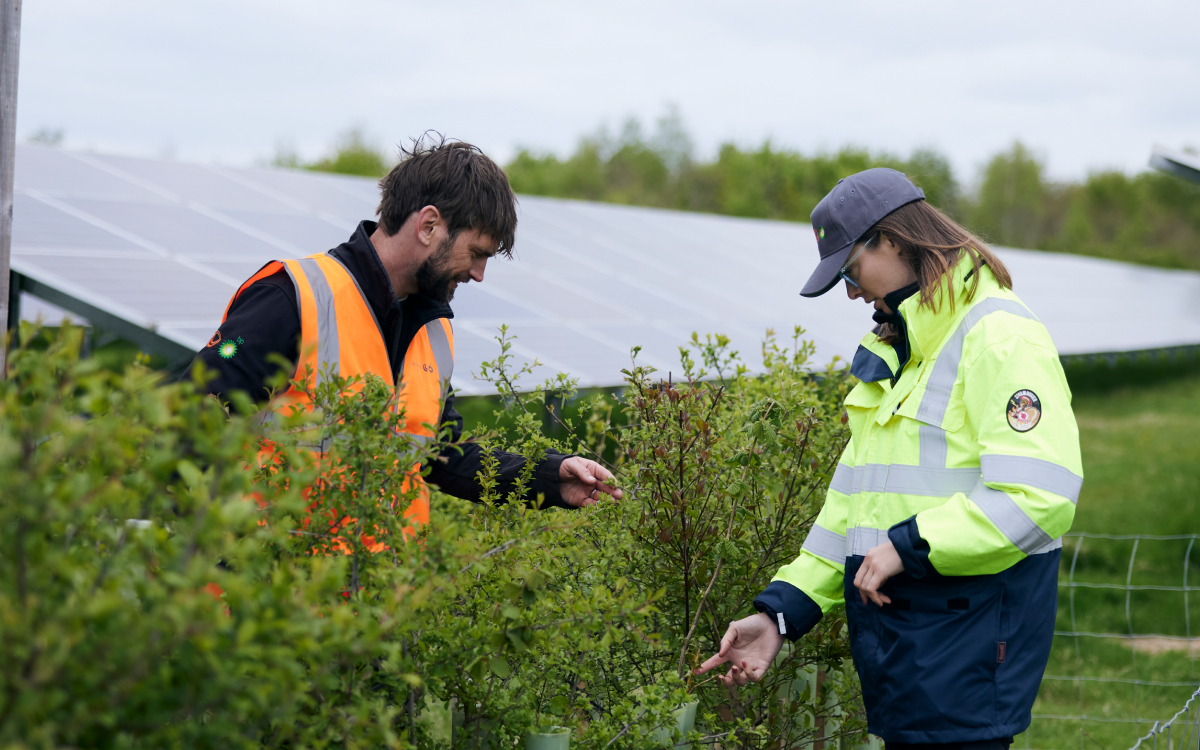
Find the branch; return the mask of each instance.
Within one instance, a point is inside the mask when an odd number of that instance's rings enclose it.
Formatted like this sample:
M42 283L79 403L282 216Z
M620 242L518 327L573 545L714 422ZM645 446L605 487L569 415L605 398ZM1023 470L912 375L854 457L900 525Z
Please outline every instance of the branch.
M723 564L723 559L718 558L717 566L698 604L697 609L690 628L683 642L678 662L677 670L682 673L684 666L687 649L698 625L703 608L715 582L721 571Z
M615 742L622 736L627 733L634 723L642 718L648 709L643 709L641 713L635 718L634 722L630 722L625 724L619 733L612 738L610 740L604 747L607 748Z
M558 530L567 530L573 527L568 525L566 526L547 526L541 527L521 537L511 540L489 550L460 570L458 573L460 575L468 570L475 564L482 560L506 550L516 544L538 535L547 531Z

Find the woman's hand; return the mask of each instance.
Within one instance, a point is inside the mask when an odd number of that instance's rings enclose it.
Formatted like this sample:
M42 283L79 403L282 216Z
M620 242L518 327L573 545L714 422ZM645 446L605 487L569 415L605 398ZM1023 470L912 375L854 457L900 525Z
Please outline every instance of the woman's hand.
M857 572L854 582L864 605L868 598L878 606L891 603L891 599L878 591L889 578L904 571L903 563L891 540L872 548L868 551L861 566Z
M702 674L728 661L733 663L728 673L718 677L725 686L740 685L759 681L780 650L783 642L783 636L779 634L776 623L767 615L761 612L730 624L721 642L719 651L695 670L695 674Z
M608 494L615 499L622 499L623 493L613 482L613 474L595 461L574 456L566 459L560 464L560 492L563 499L569 506L580 507L596 504L600 493Z

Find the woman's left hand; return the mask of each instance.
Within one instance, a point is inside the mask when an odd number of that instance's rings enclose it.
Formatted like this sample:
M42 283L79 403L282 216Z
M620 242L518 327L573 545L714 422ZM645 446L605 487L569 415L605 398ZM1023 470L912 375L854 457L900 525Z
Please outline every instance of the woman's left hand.
M857 572L854 583L865 605L868 598L878 606L891 603L891 599L878 591L889 578L904 571L903 563L893 544L889 541L881 545L871 548L867 553L861 566Z

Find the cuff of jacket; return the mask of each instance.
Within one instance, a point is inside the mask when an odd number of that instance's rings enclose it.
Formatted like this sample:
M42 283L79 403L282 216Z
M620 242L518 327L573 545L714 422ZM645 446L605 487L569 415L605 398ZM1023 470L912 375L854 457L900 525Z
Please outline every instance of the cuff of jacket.
M921 538L915 515L908 519L891 527L888 532L888 537L898 553L904 566L905 572L914 578L922 578L929 572L935 570L929 560L930 547L927 541Z
M795 641L810 631L822 618L821 608L804 592L790 583L776 580L771 582L766 589L755 598L753 605L757 610L766 614L777 624L779 613L783 615L786 625L785 638Z
M548 453L538 467L536 473L543 499L539 509L554 508L575 509L564 501L561 494L560 471L562 462L572 455L566 454ZM535 489L535 494L532 502L536 501L537 486Z

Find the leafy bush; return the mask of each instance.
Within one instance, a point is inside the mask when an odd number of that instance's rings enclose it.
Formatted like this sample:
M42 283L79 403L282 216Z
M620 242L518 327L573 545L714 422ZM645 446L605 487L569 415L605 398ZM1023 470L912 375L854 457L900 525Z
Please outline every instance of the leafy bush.
M590 512L591 520L561 537L554 584L589 596L631 588L654 596L654 609L639 630L573 631L576 642L555 658L540 650L515 666L509 684L533 690L536 713L553 715L553 723L587 727L578 740L584 747L645 746L651 733L671 720L667 711L685 700L700 700L703 735L728 747L762 747L810 740L823 731L859 732L857 696L842 620L830 618L811 636L783 653L768 678L759 684L728 692L711 678L697 683L691 670L716 649L729 621L744 616L780 565L794 558L822 502L827 479L847 438L839 409L849 383L832 365L818 378L806 370L812 349L797 328L791 347L783 347L769 334L762 351L766 375L751 376L723 336L694 338L681 352L681 378L660 379L652 369L636 365L625 372L628 386L618 403L600 394L576 408L579 418L560 422L567 435L554 446L601 459L616 454L610 466L628 493L624 502L601 505ZM548 445L539 412L571 398L571 382L563 376L525 393L508 362L509 337L501 331L502 357L484 365L483 377L497 387L506 404L496 421L514 426L496 439L529 455ZM461 683L449 692L488 713L487 698L463 695ZM831 687L818 702L813 692L819 678Z
M231 420L214 400L195 397L184 387L160 387L156 374L136 366L117 376L75 356L82 332L68 329L46 352L20 348L12 353L8 379L0 383L0 535L0 640L0 744L32 747L249 746L305 698L304 661L327 628L306 602L339 587L335 560L314 560L307 576L273 564L267 550L282 539L278 529L258 526L253 504L241 500L252 489L251 474L240 469L255 440L244 419ZM296 503L294 491L278 499L283 506ZM210 583L223 588L225 603L215 598Z
M302 383L317 406L312 414L263 422L247 399L235 400L233 415L189 384L171 385L137 364L118 375L77 357L80 332L68 328L46 351L17 348L0 391L0 573L0 744L17 747L446 747L506 747L537 725L571 726L576 748L646 747L685 701L701 702L696 735L727 747L763 747L862 732L842 621L830 618L814 635L782 653L768 681L733 691L691 676L691 668L716 648L728 620L742 616L781 563L794 556L820 504L826 478L845 440L839 405L849 383L833 368L814 378L806 369L811 350L798 331L790 349L769 338L762 351L769 375L750 377L723 337L695 339L683 353L681 376L664 381L634 361L622 399L591 398L579 418L561 422L559 441L547 438L542 412L573 394L565 375L526 393L508 358L509 337L484 373L505 397L512 428L477 438L537 460L550 448L610 457L627 498L582 511L535 511L496 490L494 462L483 471L484 499L478 506L436 494L430 524L412 530L403 513L415 495L411 469L446 446L417 444L396 431L405 419L390 388L376 378L349 380L309 373Z

